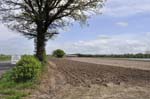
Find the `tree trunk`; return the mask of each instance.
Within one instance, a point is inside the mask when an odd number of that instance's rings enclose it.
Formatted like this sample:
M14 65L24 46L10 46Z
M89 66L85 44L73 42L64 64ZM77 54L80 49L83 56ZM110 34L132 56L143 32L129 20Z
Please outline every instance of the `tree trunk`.
M44 62L46 57L46 52L45 48L46 44L45 37L45 32L47 32L43 30L42 27L38 26L37 31L37 38L35 39L35 43L36 57L42 62Z

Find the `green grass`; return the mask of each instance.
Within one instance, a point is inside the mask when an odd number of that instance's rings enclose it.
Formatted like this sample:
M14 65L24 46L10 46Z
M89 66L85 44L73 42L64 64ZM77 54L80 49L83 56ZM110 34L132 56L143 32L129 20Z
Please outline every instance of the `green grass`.
M5 74L4 74L2 78L0 80L0 99L22 99L22 98L27 96L31 94L30 93L26 91L29 89L33 89L36 88L35 82L33 81L28 82L24 83L18 83L14 82L11 80L10 79L10 72L9 72Z
M37 86L39 83L42 71L44 74L44 71L43 71L45 67L47 64L44 62L42 65L42 67L40 71L40 74L38 76L40 77L38 77L34 79L34 78L30 80L24 82L22 81L17 82L19 81L17 81L13 78L13 79L11 78L14 77L14 69L11 70L6 73L1 77L0 82L0 99L25 99L23 98L31 94L31 90L33 90L37 89ZM1 55L0 56L0 61L6 61L10 59L12 57ZM16 74L15 72L15 78L17 73L15 70ZM33 65L35 65L34 63Z
M11 60L11 56L7 55L0 55L0 61L7 61Z

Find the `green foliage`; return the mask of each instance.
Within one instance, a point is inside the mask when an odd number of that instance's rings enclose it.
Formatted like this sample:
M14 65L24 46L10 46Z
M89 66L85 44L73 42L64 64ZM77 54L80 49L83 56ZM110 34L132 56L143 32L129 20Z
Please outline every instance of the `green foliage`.
M47 57L46 52L45 50L43 54L43 58L42 65L44 66L47 62Z
M58 49L54 51L53 54L54 57L61 58L65 56L65 52L62 50L60 49Z
M7 55L0 55L0 61L6 61L11 60L11 56Z
M34 38L35 42L35 48L37 56L41 62L45 61L44 58L43 54L45 49L46 43L49 39L51 39L56 35L59 33L59 29L67 26L73 22L76 21L85 24L88 18L94 14L98 14L102 10L97 10L102 8L105 0L19 0L21 1L15 0L0 0L0 14L1 16L0 21L1 21L7 25L10 29L15 30L21 33L26 37L30 39ZM65 19L73 20L75 21L69 21ZM52 31L49 31L49 27L50 29Z
M30 56L23 56L21 60L15 65L17 66L13 68L12 73L12 79L16 82L26 82L37 78L39 75L40 74L42 65L41 64L38 60L39 59L34 58L36 57Z
M34 82L17 83L12 80L11 77L12 71L8 71L8 72L4 74L0 80L0 99L23 99L21 98L25 97L30 94L29 92L25 92L24 89L27 88L25 89L30 88L36 88L32 85L34 85Z
M24 55L26 56L23 56L21 60L17 63L16 67L2 75L1 79L0 80L0 99L23 99L27 96L31 94L31 92L29 91L24 90L26 89L35 89L38 82L37 83L38 79L37 78L42 70L42 66L38 59L34 58L36 57L30 56Z

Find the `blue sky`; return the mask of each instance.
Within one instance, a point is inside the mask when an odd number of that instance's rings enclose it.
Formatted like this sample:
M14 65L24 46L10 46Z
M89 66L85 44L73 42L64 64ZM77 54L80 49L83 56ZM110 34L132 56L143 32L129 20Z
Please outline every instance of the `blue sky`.
M106 4L102 10L102 14L94 16L93 16L88 20L87 24L89 24L90 25L81 26L80 24L76 23L75 22L73 26L68 27L63 31L61 31L59 35L47 43L47 53L51 53L54 50L58 48L64 49L67 53L76 53L97 54L114 54L135 53L143 53L146 51L150 51L150 0L107 0ZM33 40L28 40L22 36L17 33L11 31L4 27L5 26L0 25L0 53L7 54L28 54L33 53L34 49L33 42Z

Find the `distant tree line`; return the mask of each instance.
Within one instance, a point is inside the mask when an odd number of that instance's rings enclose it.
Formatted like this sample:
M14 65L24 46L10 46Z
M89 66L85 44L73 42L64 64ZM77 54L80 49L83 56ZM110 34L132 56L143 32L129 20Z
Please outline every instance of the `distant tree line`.
M150 58L150 54L144 54L140 53L138 54L124 54L118 55L114 54L108 55L101 55L95 54L97 55L85 54L76 54L76 56L81 57L102 57L106 58L104 57L109 58Z
M11 56L9 55L0 54L0 61L6 61L11 59Z

